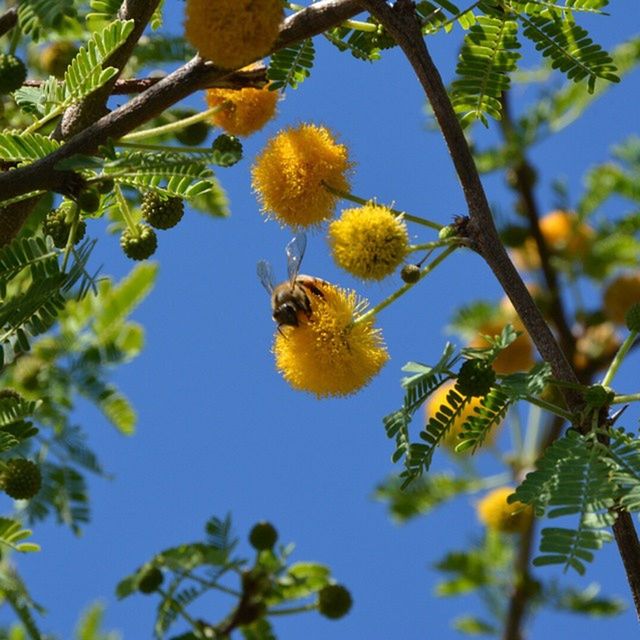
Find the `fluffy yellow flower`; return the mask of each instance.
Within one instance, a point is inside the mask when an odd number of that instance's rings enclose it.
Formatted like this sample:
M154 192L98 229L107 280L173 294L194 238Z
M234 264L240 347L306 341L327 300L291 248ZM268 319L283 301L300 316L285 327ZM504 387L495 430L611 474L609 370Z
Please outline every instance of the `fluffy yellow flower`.
M545 242L551 253L570 259L580 260L588 253L594 236L594 230L588 225L579 221L578 215L574 212L562 210L554 210L542 217L539 222L540 230ZM540 259L535 242L532 238L528 238L521 247L512 250L512 257L515 265L522 270L532 270L540 268Z
M202 57L223 68L237 69L267 54L276 40L283 17L283 0L187 0L186 8L185 37L198 51Z
M529 525L533 512L531 507L520 502L508 503L506 498L514 492L514 487L501 487L492 491L476 504L477 518L488 528L506 533L521 532Z
M285 129L271 139L258 157L252 169L252 183L265 213L272 214L280 222L296 228L315 225L332 216L338 198L323 187L323 182L340 190L348 190L349 186L346 175L351 166L346 146L337 143L328 128L304 123L298 127Z
M285 379L293 388L312 393L319 397L350 395L363 387L378 373L389 357L382 338L380 329L374 327L373 318L358 322L353 321L363 312L367 302L359 298L354 291L348 291L324 282L321 286L322 296L309 292L312 312L308 318L301 313L299 326L281 326L281 331L276 334L273 350L276 358L276 366Z
M604 292L603 309L605 313L614 323L625 325L625 317L629 308L640 301L640 272L622 274L609 283Z
M463 426L469 417L476 415L475 409L481 406L482 397L474 397L465 406L462 410L458 418L455 419L451 427L442 440L442 444L449 449L453 451L461 441L459 437L463 430ZM451 380L441 385L436 391L432 393L426 405L426 418L427 420L436 415L442 405L452 408L447 401L447 394L455 387L455 381ZM491 443L495 438L496 431L497 427L493 427L487 434L484 444ZM461 452L464 454L471 453L470 449Z
M211 117L213 124L221 128L231 135L240 136L247 136L263 128L268 121L275 116L278 93L267 89L245 88L238 90L213 88L206 91L206 100L210 108L221 106L221 109Z
M329 225L328 237L334 259L339 266L351 274L366 280L381 280L391 274L405 258L409 250L409 238L405 223L391 212L389 208L371 202L361 207L344 210L340 218Z

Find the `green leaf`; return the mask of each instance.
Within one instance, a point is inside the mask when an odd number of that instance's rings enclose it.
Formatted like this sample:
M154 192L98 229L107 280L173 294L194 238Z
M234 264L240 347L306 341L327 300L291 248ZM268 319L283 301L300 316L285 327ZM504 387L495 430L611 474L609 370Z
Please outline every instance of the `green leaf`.
M498 120L502 118L501 94L510 88L509 73L513 71L520 56L516 51L520 46L517 40L517 22L494 16L481 16L466 36L460 55L456 71L458 78L452 83L451 98L454 109L460 117L462 125L466 126L476 120L480 120L487 126L487 116Z
M18 21L19 27L22 33L29 36L35 42L39 41L42 37L46 37L49 32L62 26L65 19L76 16L76 11L73 0L56 0L54 3L49 0L22 0L17 4L18 14Z
M470 616L460 616L454 619L453 625L455 629L462 633L475 636L478 635L497 635L499 631L496 626L491 624L476 617Z
M578 82L586 78L589 93L593 93L597 78L605 79L611 82L619 82L619 78L616 74L616 67L611 58L599 45L593 43L586 30L576 24L570 19L560 17L551 13L546 15L537 15L527 18L522 15L518 16L524 25L524 35L533 42L542 55L551 59L553 68L558 68L571 80Z
M8 518L0 517L0 543L18 552L27 553L41 550L38 544L22 541L31 536L31 530L27 529L23 529L20 522Z
M4 161L21 163L34 161L44 157L52 153L59 148L60 144L59 142L37 133L21 133L17 131L6 131L0 132L0 158Z
M329 568L323 565L315 563L306 562L304 563L296 563L290 566L286 574L278 580L278 594L281 600L291 600L307 598L332 582Z
M310 75L310 71L313 66L315 53L313 41L309 38L276 51L271 57L267 74L270 90L283 90L289 86L295 89Z
M104 63L110 55L116 51L125 41L134 28L134 20L122 21L116 20L99 32L94 33L84 46L80 49L66 70L64 78L65 96L66 101L76 101L80 100L102 86L118 73L117 69L110 67L103 68Z
M415 480L407 487L403 489L401 481L395 477L390 478L384 483L378 486L375 493L376 498L387 503L392 516L395 521L403 523L413 518L430 512L441 504L461 494L475 492L481 488L482 484L475 480L457 477L449 473L432 473Z

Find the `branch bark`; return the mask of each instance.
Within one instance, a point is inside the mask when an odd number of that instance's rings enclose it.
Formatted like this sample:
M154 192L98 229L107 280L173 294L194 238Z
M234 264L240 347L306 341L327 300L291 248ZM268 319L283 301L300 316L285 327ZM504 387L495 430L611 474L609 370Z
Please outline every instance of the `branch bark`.
M362 4L377 18L401 48L412 66L431 105L448 147L466 199L470 220L467 226L474 249L484 258L510 299L544 360L550 364L556 378L571 383L578 383L578 378L510 260L498 235L483 187L470 150L439 73L427 49L411 0L398 0L392 9L384 0L361 0ZM638 616L640 617L640 546L633 522L628 514L620 513L613 527ZM584 405L579 393L571 389L563 389L565 400L572 411L578 414Z

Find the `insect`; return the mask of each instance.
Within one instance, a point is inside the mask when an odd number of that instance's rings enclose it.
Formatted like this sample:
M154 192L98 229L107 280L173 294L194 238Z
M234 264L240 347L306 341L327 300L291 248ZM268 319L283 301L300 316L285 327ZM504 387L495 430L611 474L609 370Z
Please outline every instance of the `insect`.
M272 267L269 263L263 260L259 261L257 265L257 273L260 280L271 296L272 316L277 325L279 330L282 325L299 326L299 313L303 312L307 317L311 317L312 309L309 293L320 297L324 297L321 287L324 281L315 277L299 274L300 265L306 248L306 235L301 234L294 237L286 246L288 280L276 285Z

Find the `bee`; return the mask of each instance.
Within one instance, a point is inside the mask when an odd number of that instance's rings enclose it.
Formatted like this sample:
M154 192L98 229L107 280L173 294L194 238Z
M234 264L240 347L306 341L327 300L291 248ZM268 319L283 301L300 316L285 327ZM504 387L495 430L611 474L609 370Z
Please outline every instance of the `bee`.
M299 327L299 314L303 313L309 318L312 313L312 308L309 293L322 298L324 297L321 287L325 281L308 275L298 274L306 247L306 235L301 234L294 237L286 246L288 280L276 285L272 267L269 263L263 260L259 261L257 265L257 275L265 288L271 296L272 317L277 324L279 330L282 325Z

